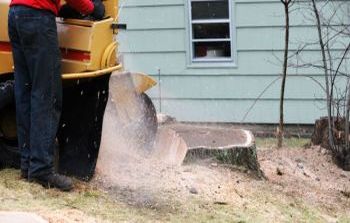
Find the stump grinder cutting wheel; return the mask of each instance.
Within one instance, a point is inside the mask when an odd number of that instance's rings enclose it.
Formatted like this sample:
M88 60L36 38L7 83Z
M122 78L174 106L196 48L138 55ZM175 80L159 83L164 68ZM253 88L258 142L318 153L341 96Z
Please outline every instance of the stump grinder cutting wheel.
M148 157L155 156L160 159L168 160L173 164L180 164L185 156L187 148L183 140L176 138L176 134L170 132L157 134L157 120L156 111L151 100L144 92L156 85L156 81L146 74L124 71L122 64L118 62L117 54L118 45L114 38L121 26L117 24L118 0L104 0L106 11L105 20L95 21L76 19L63 19L59 18L56 20L62 57L63 105L60 125L57 135L57 152L55 166L60 173L72 175L82 179L91 179L95 171L96 163L100 173L105 175L112 170L112 163L124 158L119 147L130 147L130 153L138 153L142 156ZM15 113L13 91L13 74L14 70L11 47L7 33L7 19L10 0L0 0L0 25L6 29L0 29L0 167L8 166L19 167L19 151L17 147ZM175 151L176 158L166 158L171 154L161 150L172 144L171 148ZM157 140L162 136L167 136L168 140ZM161 146L156 140L164 142ZM177 140L170 140L172 137ZM159 154L164 154L161 158Z

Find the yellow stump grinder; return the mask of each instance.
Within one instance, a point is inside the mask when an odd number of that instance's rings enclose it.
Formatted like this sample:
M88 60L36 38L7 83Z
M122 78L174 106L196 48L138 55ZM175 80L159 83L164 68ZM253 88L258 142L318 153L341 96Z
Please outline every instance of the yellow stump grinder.
M157 130L157 121L156 112L151 100L144 92L155 85L156 83L151 77L141 73L125 72L117 57L118 44L114 39L121 25L118 25L118 0L103 0L106 10L105 19L97 21L78 19L68 19L56 18L57 27L62 58L63 104L60 126L57 135L57 145L56 166L59 172L88 180L93 176L102 142L110 147L115 143L130 143L130 139L141 150L148 152L152 150ZM11 49L7 32L7 19L10 0L0 0L0 150L0 166L19 167L19 153L16 136L16 126L13 90L13 76L14 68ZM107 151L101 157L101 162L114 162ZM109 142L117 134L119 138L117 142ZM187 151L183 150L180 154L181 161Z

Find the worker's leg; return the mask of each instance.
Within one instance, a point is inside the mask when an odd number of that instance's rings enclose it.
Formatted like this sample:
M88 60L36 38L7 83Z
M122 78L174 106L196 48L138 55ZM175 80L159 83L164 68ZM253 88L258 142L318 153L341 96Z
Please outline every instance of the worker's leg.
M40 10L24 7L15 7L16 13L16 25L26 62L31 78L31 100L30 151L29 178L42 178L53 173L53 156L55 140L60 116L62 91L60 73L60 56L55 18L55 15L47 11Z
M28 175L29 162L30 152L30 118L31 102L30 98L31 90L31 81L30 76L21 42L17 28L17 23L16 18L15 11L11 8L9 12L9 36L11 40L13 56L14 60L15 72L15 87L16 109L16 113L17 131L19 147L21 151L21 169L24 175Z
M41 25L38 31L38 44L35 50L29 47L25 51L27 59L29 57L28 63L31 67L32 79L31 110L31 160L29 172L29 176L41 176L53 173L53 159L55 144L55 140L58 127L62 103L62 91L60 65L60 56L55 18L53 14L45 12L41 17Z

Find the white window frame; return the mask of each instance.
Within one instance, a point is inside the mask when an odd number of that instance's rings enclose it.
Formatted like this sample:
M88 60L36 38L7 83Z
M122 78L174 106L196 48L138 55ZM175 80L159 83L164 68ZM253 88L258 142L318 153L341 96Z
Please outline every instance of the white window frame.
M189 41L189 51L190 59L189 57L190 67L201 66L236 66L235 60L236 56L235 37L235 27L233 24L233 9L232 4L233 6L232 0L228 0L229 14L229 19L210 19L192 20L192 2L208 2L221 1L219 0L187 0L188 11ZM194 42L224 42L230 42L231 54L231 58L194 58ZM193 24L207 24L209 23L228 23L230 30L230 38L214 39L193 39Z

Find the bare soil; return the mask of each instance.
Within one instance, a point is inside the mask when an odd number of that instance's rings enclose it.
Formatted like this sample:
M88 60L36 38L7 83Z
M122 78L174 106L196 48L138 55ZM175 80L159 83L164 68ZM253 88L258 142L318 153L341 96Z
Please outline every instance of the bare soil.
M19 180L19 172L11 170L0 171L0 210L27 211L37 213L53 223L80 222L270 222L350 222L350 172L343 171L333 164L331 157L326 150L318 147L302 148L284 148L279 150L269 147L258 149L258 159L267 179L261 180L255 178L244 170L236 167L220 164L214 160L208 160L179 167L165 167L161 168L150 165L143 168L147 171L140 171L143 165L135 166L138 171L125 174L126 178L120 179L121 183L102 188L98 185L76 181L77 188L72 193L63 193L56 190L46 190L37 185ZM124 169L115 172L128 171Z
M255 178L245 170L228 165L222 165L213 160L207 160L179 167L161 167L157 165L150 166L142 164L137 171L131 171L135 175L119 176L120 181L106 189L111 197L137 208L146 208L154 210L161 216L165 214L179 215L179 213L188 211L189 208L199 207L204 208L200 211L193 211L193 215L201 214L201 211L207 210L214 215L212 219L225 222L227 218L220 218L212 208L222 207L221 210L229 209L229 216L236 212L237 222L340 222L350 222L350 172L343 171L333 164L331 157L326 150L319 147L311 147L309 148L286 148L278 150L271 148L259 148L258 153L258 158L267 180L260 180ZM204 222L210 220L205 218Z
M277 193L285 194L286 196L302 200L307 205L322 209L322 214L327 222L337 222L338 213L342 213L350 217L350 198L349 194L350 188L350 173L339 169L333 162L331 156L328 151L320 147L316 146L308 148L282 149L280 150L263 149L259 151L258 156L261 167L268 179L266 183L275 189Z

